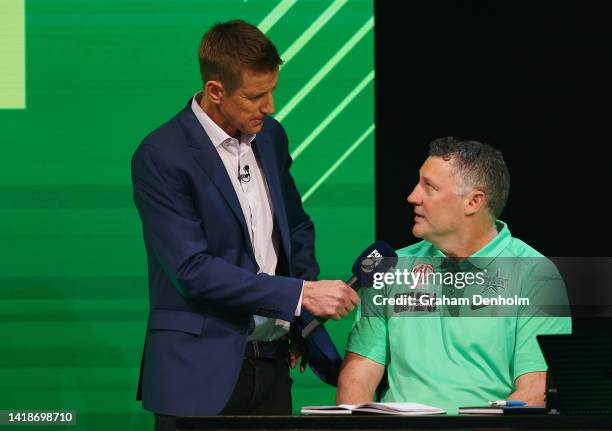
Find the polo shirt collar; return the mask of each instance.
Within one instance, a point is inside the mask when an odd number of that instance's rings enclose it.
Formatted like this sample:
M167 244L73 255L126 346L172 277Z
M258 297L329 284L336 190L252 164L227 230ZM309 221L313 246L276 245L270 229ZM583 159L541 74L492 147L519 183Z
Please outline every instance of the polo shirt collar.
M495 223L498 234L493 238L484 246L467 259L469 263L481 269L485 268L503 252L507 248L511 241L512 237L506 223L498 219ZM444 253L432 244L431 256L442 259L444 261L447 257Z

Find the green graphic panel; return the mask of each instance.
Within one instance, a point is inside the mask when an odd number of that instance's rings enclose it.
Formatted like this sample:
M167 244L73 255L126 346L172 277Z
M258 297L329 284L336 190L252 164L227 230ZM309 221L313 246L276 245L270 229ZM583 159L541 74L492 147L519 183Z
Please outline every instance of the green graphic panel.
M25 107L25 57L24 0L2 0L0 3L0 58L2 62L0 69L0 109L21 109Z
M373 1L187 0L28 0L25 9L27 110L0 110L3 155L0 160L0 340L0 409L63 409L77 411L77 429L105 430L114 427L136 430L151 427L151 417L134 399L147 316L146 262L140 222L132 202L129 166L131 154L144 136L183 108L200 87L196 48L205 30L213 23L238 17L260 25L272 39L287 62L282 68L276 96L276 115L286 127L295 161L292 170L308 211L317 227L317 254L324 278L346 278L356 255L374 239ZM294 410L305 404L330 404L336 393L308 371L302 375L294 373ZM352 320L328 323L328 329L342 352Z

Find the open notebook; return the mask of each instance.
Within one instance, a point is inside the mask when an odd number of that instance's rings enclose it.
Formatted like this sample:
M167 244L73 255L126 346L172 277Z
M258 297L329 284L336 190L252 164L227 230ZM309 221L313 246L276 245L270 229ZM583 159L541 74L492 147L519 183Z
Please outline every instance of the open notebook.
M354 405L348 404L343 404L335 406L304 406L301 410L301 414L319 415L337 415L357 413L385 414L390 415L414 415L437 414L443 414L446 412L439 408L416 403L366 403Z

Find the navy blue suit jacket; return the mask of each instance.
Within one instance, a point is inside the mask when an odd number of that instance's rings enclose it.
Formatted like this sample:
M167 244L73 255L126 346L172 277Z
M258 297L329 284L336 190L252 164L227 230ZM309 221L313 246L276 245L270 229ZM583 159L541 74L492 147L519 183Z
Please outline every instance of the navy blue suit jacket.
M314 256L314 226L302 207L301 200L289 170L291 164L286 133L278 122L268 116L253 145L267 180L283 255L278 258L287 262L287 276L257 275L258 268L243 213L227 172L216 150L192 111L189 102L186 108L143 140L132 158L132 177L135 203L142 221L148 264L150 311L142 363L139 390L144 408L158 413L179 416L215 415L223 409L235 386L245 349L251 316L255 314L292 321L304 280L315 280L320 272Z

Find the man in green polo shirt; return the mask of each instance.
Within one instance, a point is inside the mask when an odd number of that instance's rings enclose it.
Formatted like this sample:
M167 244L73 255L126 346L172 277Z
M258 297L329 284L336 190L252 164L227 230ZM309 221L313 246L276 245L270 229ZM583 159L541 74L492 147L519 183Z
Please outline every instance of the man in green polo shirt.
M525 401L530 405L543 405L547 367L536 341L537 334L571 333L571 325L563 281L553 264L533 248L511 235L506 224L498 220L507 200L509 189L509 174L501 153L488 145L473 141L461 141L448 137L432 142L428 158L421 167L419 181L407 199L415 208L413 235L424 240L398 251L399 261L395 269L364 290L360 317L350 335L339 380L337 402L353 404L372 401L386 367L388 375L388 386L381 399L386 402L417 402L443 408L450 414L457 414L457 407L485 405L490 400L512 399Z

